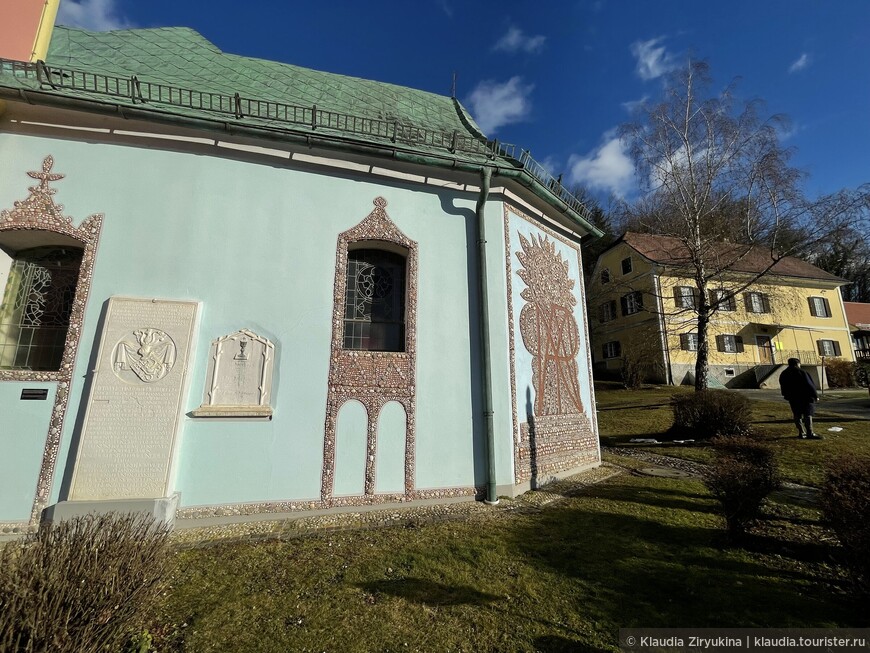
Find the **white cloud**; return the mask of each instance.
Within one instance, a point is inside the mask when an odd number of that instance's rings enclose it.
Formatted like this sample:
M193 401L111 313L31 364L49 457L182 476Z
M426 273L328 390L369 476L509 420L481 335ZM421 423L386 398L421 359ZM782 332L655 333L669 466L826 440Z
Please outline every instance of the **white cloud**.
M519 29L515 27L511 27L496 43L493 47L493 51L516 52L524 52L530 54L540 52L547 38L543 35L531 36L527 36Z
M644 80L649 80L657 78L675 68L676 63L672 54L668 53L665 47L659 44L664 40L664 36L646 41L637 41L630 46L631 51L637 60L636 73Z
M806 68L811 62L811 56L807 53L802 53L800 57L790 65L788 72L793 73L800 71Z
M628 112L628 113L632 113L644 105L649 100L649 96L645 95L643 97L637 100L628 101L621 103L622 108Z
M529 97L534 86L530 84L525 84L520 76L516 76L503 83L487 80L480 82L471 93L468 102L471 112L482 131L488 135L496 131L501 126L522 121L527 117L531 109L531 103Z
M130 28L130 23L124 18L119 16L114 0L65 0L60 3L56 24L86 29L94 31L106 31Z
M573 155L569 158L569 182L583 185L592 190L602 190L610 192L618 196L623 197L630 193L634 187L634 165L625 150L624 144L614 131L609 131L603 135L603 141L600 146L585 156Z

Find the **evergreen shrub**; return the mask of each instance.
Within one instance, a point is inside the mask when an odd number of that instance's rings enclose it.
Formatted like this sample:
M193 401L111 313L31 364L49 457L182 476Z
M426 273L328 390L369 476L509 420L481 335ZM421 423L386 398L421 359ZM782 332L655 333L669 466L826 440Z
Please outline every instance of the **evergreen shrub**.
M838 358L833 358L826 361L825 366L825 370L829 387L834 388L850 388L856 386L856 377L857 367L855 363Z
M836 459L827 470L821 498L822 508L825 520L835 533L842 547L842 558L855 590L866 598L870 596L870 456L850 456Z
M748 436L751 432L751 412L750 401L743 395L734 391L713 389L675 396L671 400L674 422L671 432L673 436L705 440L721 437Z
M779 487L781 483L773 451L761 442L747 437L717 438L713 443L716 454L714 461L710 466L704 481L711 494L719 501L722 514L725 518L728 534L736 541L744 536L747 529L759 516L762 503L769 494Z

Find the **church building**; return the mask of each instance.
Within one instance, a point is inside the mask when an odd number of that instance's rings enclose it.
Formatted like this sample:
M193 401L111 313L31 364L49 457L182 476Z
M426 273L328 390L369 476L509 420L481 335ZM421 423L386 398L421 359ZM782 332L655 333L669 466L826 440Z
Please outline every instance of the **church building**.
M492 501L600 463L581 260L581 239L601 235L587 220L585 208L522 149L487 139L455 97L225 53L200 35L185 27L101 32L50 26L42 16L24 47L16 50L4 32L21 27L0 21L0 161L0 535L27 532L42 522L97 511L146 511L181 528L210 516L232 521L259 515L472 499Z

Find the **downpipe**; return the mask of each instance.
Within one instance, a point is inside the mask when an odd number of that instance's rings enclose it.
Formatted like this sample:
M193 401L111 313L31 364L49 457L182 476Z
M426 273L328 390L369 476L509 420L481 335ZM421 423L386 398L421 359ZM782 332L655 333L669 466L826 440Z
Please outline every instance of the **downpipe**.
M491 381L491 350L486 255L486 235L485 208L491 186L492 168L484 166L480 170L481 179L480 192L476 207L476 214L478 237L478 268L477 273L480 303L479 314L482 366L482 378L484 402L484 413L486 436L487 481L485 502L489 505L497 505L499 501L496 486L495 440L493 410L493 395Z

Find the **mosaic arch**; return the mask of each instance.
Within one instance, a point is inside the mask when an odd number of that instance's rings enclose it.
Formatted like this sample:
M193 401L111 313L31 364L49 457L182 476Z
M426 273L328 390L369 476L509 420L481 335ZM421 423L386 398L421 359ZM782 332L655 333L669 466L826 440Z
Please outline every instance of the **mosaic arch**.
M64 235L80 243L83 252L76 289L71 310L63 354L58 371L0 370L0 381L57 382L57 388L38 478L34 502L29 523L0 524L0 532L16 532L35 528L39 522L40 514L47 504L55 469L68 402L73 369L81 337L84 312L91 286L95 256L102 225L103 214L90 215L77 227L73 225L72 218L63 215L63 206L53 201L57 190L49 184L65 179L65 175L53 172L54 158L50 154L43 159L41 170L26 173L40 183L28 188L30 194L26 199L14 202L12 209L0 211L0 235L17 231L41 232Z
M406 415L404 470L404 493L395 495L377 495L378 501L399 501L414 493L415 429L416 317L417 309L417 243L406 237L386 214L387 201L382 197L375 197L371 213L355 227L339 235L337 245L329 384L324 439L324 458L321 487L321 500L331 506L359 504L360 497L333 497L335 467L336 423L339 410L349 400L357 400L364 406L367 416L364 500L374 500L375 494L378 417L384 405L391 401L401 403ZM344 349L344 312L347 281L348 251L355 247L395 250L396 246L404 252L406 264L404 351L369 351Z

